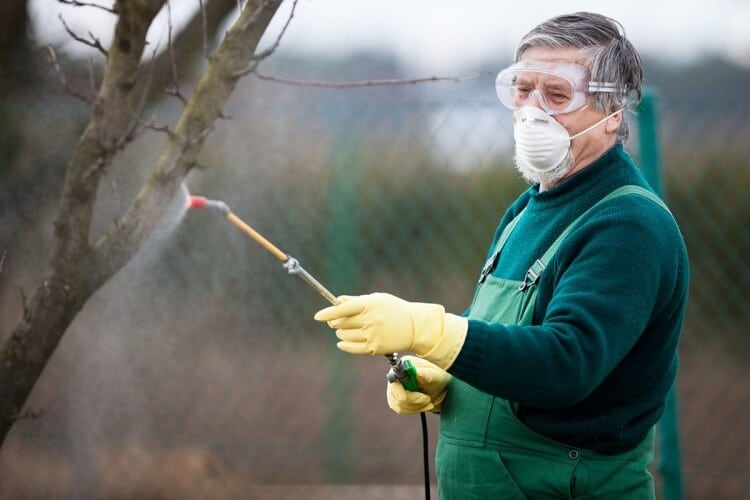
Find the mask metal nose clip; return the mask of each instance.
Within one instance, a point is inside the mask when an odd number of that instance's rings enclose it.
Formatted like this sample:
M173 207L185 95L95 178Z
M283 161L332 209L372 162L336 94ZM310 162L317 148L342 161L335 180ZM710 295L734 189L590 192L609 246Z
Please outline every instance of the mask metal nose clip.
M549 123L550 117L548 116L544 117L536 116L530 116L526 114L520 117L520 123L536 123L545 124ZM540 109L542 108L537 108Z

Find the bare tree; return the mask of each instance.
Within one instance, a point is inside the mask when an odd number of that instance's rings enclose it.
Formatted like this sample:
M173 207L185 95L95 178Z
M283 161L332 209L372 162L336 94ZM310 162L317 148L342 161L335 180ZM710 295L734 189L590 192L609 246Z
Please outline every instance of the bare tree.
M22 412L25 401L68 327L89 298L98 289L131 259L154 229L186 176L196 164L196 159L238 80L276 48L255 54L258 44L282 0L247 0L237 18L213 54L192 96L185 98L184 110L174 126L161 129L168 133L169 140L148 177L128 208L96 242L91 240L90 232L97 190L102 176L114 158L142 129L150 127L150 121L141 115L148 90L148 83L155 75L142 62L148 29L158 12L167 4L166 0L117 0L112 11L118 18L111 47L106 51L106 66L102 80L93 99L90 119L67 164L61 199L54 226L54 243L48 271L24 305L22 316L0 349L0 445ZM86 7L87 2L66 2Z

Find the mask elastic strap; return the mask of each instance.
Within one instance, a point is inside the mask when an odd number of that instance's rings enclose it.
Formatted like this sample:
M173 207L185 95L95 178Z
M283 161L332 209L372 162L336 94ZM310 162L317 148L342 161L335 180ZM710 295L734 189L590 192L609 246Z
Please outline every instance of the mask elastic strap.
M585 129L571 136L570 137L570 141L584 134L593 129L610 118L623 111L622 109L619 109L614 112L606 116L592 125Z

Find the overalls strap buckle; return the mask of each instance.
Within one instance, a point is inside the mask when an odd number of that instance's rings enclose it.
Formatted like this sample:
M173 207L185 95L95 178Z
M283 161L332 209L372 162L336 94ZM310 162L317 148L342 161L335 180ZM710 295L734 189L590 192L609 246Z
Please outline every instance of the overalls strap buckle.
M519 286L519 290L522 291L526 290L529 287L534 285L538 282L542 272L546 266L543 260L537 259L534 263L528 270L525 276L523 281L520 282Z
M494 252L492 256L488 258L484 265L479 277L478 282L480 284L484 282L494 268L497 262L499 254L499 250Z

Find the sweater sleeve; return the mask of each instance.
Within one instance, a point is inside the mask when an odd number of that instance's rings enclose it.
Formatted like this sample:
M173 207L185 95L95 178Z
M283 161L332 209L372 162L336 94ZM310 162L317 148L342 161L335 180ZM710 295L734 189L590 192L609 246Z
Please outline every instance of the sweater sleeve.
M589 395L627 355L649 323L674 293L676 274L674 250L681 244L681 238L672 217L657 204L631 196L613 200L583 223L570 234L539 280L534 325L524 326L487 322L471 318L465 344L450 371L456 377L488 393L538 408L561 408L571 406Z

